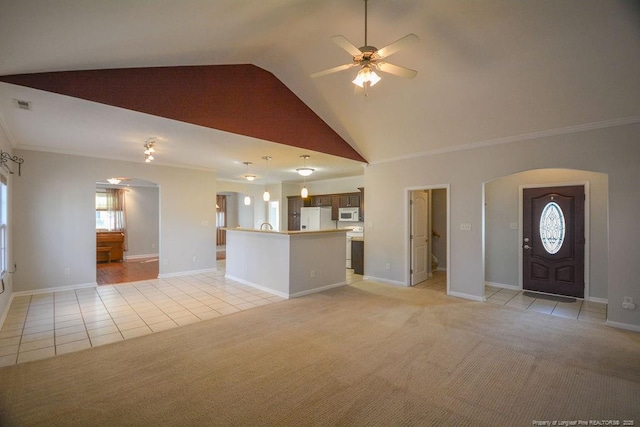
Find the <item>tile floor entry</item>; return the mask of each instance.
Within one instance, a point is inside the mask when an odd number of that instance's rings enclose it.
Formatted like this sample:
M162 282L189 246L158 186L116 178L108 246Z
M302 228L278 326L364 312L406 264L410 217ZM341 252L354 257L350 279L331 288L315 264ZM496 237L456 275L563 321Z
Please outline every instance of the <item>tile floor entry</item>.
M487 285L485 289L486 302L510 307L538 312L555 316L593 322L603 324L606 322L607 309L607 304L594 302L573 298L548 295L524 291L501 288Z

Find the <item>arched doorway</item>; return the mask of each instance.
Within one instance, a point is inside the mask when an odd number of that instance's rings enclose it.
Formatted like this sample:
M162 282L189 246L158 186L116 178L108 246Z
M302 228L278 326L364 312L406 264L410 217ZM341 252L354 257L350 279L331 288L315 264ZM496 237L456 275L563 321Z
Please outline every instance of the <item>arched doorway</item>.
M99 285L121 283L158 278L159 268L159 207L159 185L145 180L130 178L119 178L119 182L102 180L96 182L96 280Z
M527 261L523 253L525 249L523 230L523 195L525 189L530 188L569 186L583 186L586 198L584 218L585 222L584 300L607 303L608 284L608 176L602 173L565 169L540 169L521 172L506 176L484 183L484 221L483 225L484 247L484 275L485 285L494 288L518 291L523 290L523 263Z

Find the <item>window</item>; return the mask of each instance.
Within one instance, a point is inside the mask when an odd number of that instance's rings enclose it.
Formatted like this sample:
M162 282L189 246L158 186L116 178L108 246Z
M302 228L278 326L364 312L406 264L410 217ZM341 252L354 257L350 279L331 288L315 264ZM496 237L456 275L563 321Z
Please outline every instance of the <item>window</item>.
M558 204L554 202L549 202L544 208L541 214L539 228L541 240L544 248L549 254L556 254L560 249L564 241L565 235L565 220L562 210Z
M96 230L107 231L124 231L125 227L124 200L124 192L120 189L108 189L104 188L96 190L95 202L96 206Z
M0 174L0 278L2 280L7 273L7 263L8 265L7 256L7 178Z

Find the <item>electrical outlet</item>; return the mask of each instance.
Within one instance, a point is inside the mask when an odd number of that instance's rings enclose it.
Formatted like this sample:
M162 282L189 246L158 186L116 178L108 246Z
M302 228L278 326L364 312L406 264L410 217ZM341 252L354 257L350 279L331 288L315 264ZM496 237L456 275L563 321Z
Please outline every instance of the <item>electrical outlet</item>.
M315 276L315 270L311 270L310 273L310 278L314 278Z
M192 260L193 264L197 264L198 260L198 257L197 256L193 256Z
M69 275L70 273L70 269L69 267L65 267L64 269L64 273L65 275Z
M385 265L386 270L390 270L390 263L386 263L386 267Z
M633 302L633 301L632 297L625 296L623 299L622 308L628 310L635 310L636 306Z

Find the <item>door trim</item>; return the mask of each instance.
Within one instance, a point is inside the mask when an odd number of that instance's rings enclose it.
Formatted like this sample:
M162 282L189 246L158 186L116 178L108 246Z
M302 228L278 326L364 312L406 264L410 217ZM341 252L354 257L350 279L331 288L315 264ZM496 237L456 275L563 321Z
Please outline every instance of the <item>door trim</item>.
M450 295L450 291L451 269L450 265L451 255L451 231L450 227L451 203L451 193L450 184L440 184L438 185L428 185L405 187L404 192L404 216L405 220L404 235L404 244L405 252L404 256L405 262L405 276L403 282L405 287L411 287L411 242L409 237L411 233L411 214L410 203L412 191L421 190L446 190L446 250L447 256L446 269L447 273L446 288L447 295Z
M584 252L584 300L590 300L589 258L590 250L590 194L589 181L570 181L568 182L561 182L538 184L527 184L519 186L519 197L518 201L519 207L519 215L518 246L514 249L518 251L519 272L518 285L521 291L523 288L523 255L522 251L523 231L523 189L528 188L559 187L566 186L583 186L585 195L584 218L584 235L585 239Z

